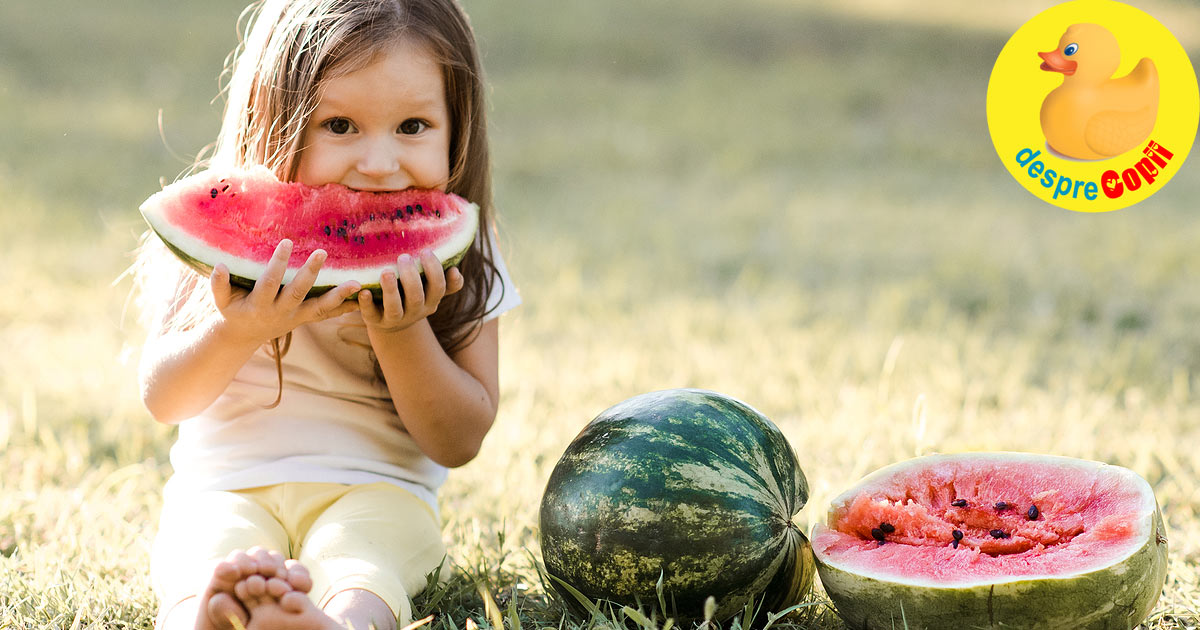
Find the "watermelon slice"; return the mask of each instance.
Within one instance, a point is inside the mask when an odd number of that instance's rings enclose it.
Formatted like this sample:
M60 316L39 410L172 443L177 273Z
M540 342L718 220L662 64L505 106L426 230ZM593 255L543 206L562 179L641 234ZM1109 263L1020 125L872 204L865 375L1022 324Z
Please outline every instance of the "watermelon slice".
M478 206L452 194L430 189L411 189L380 193L357 191L333 183L318 187L279 181L268 168L256 167L249 169L207 170L177 181L147 199L140 208L145 219L171 251L201 273L208 274L218 262L228 266L233 284L248 288L264 273L266 265L279 242L286 237L294 243L284 282L289 282L314 250L323 249L328 255L308 295L317 295L347 281L356 281L380 298L380 276L385 269L395 269L397 257L405 252L416 258L423 249L431 249L446 269L458 263L472 244L478 228Z
M1166 532L1150 485L1129 469L1071 458L1017 453L966 453L923 457L888 466L872 474L833 500L826 525L815 526L812 541L822 583L844 620L852 628L1043 628L1049 630L1107 628L1128 630L1145 618L1154 606L1166 578Z

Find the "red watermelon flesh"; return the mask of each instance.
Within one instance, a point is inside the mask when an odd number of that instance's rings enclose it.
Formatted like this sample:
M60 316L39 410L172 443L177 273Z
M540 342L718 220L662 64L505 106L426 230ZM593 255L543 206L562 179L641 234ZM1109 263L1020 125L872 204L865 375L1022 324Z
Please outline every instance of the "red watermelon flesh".
M818 555L836 561L842 568L909 582L958 584L1040 576L1075 574L1092 567L1103 567L1128 555L1143 543L1148 517L1157 511L1152 497L1123 468L1078 466L1066 459L1018 461L1009 457L1006 461L982 457L949 459L937 466L916 466L861 485L854 494L835 499L826 526L817 528L812 542ZM956 547L954 530L963 533Z
M473 242L478 228L478 206L456 195L432 189L408 189L390 192L357 191L334 183L314 188L300 183L279 181L269 169L259 167L203 171L174 183L148 198L140 209L149 224L165 243L187 263L207 274L218 263L226 263L236 284L250 287L261 274L280 240L291 239L293 246L285 281L289 281L312 252L321 248L328 254L313 288L314 295L351 279L376 291L383 270L396 268L398 256L406 252L415 258L430 248L446 268L458 262Z

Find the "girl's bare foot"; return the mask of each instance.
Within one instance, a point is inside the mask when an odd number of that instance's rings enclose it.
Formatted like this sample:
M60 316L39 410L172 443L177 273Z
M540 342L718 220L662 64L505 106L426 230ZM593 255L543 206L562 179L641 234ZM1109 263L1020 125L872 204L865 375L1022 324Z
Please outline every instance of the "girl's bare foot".
M249 613L249 623L246 630L346 630L316 606L303 592L291 588L290 582L278 578L264 579L256 574L237 583L235 587L235 595Z
M254 548L247 551L236 550L214 567L213 576L198 602L195 626L196 630L232 630L236 628L234 620L243 627L249 622L249 611L236 597L235 588L238 583L252 576L266 576L286 582L286 564L281 554L260 548ZM307 583L307 588L311 589L311 580L305 571L296 577L301 584Z

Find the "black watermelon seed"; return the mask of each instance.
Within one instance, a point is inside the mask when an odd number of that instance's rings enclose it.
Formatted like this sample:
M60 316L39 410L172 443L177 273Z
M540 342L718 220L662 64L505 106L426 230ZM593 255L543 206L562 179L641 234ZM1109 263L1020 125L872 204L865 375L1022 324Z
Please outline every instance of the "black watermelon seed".
M326 236L330 236L332 233L332 229L330 225L326 225L325 227L324 225L324 232Z
M1009 538L1011 535L999 529L992 529L989 533L992 537L996 539Z
M224 192L228 190L230 186L227 183L221 190L221 192ZM222 182L225 180L221 180Z
M423 212L422 207L420 204L416 204L414 207L416 211L416 212L420 213Z
M960 543L959 544L959 539L955 538L952 542L952 548L957 549Z
M408 204L405 208L405 212L410 216L413 212L413 206Z
M957 542L962 540L964 536L963 531L956 529L952 531L952 535L956 543Z
M340 227L338 228L337 229L337 236L341 238L346 239L347 237L347 233L345 228L344 227Z
M215 199L217 197L219 193L218 189L214 188L210 191L211 198Z
M870 531L873 538L881 543L885 542L885 535L883 531L879 528L874 528Z
M882 522L878 528L886 534L890 534L895 532L895 527L891 524L886 522Z
M966 507L968 502L964 499L956 499L951 502L951 506L958 507Z
M1036 505L1031 505L1026 515L1028 520L1033 521L1038 520L1040 513Z
M1010 505L1003 501L995 503L994 508L999 511L1000 511L1009 509Z
M372 212L369 216L369 220L373 222L374 221L376 220L376 215L373 213Z

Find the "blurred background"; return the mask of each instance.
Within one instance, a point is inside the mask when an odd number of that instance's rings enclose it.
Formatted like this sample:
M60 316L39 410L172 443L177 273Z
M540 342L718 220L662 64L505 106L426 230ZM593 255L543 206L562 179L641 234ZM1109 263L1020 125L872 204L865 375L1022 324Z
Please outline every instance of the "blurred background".
M989 72L1008 36L1051 3L854 0L512 1L463 0L479 39L488 78L499 239L525 305L502 319L502 407L480 458L453 474L442 495L447 537L460 564L523 603L522 612L552 611L536 578L536 508L549 471L569 440L599 411L636 393L670 387L701 386L742 398L775 420L792 441L813 487L811 504L796 519L806 527L822 518L828 499L873 468L924 452L980 449L1049 452L1127 465L1152 482L1172 532L1172 578L1149 627L1166 628L1199 610L1197 456L1200 439L1200 161L1189 160L1161 192L1140 205L1104 215L1074 213L1041 203L1012 180L992 148L984 110ZM5 0L0 6L0 354L0 594L0 620L32 626L149 626L155 606L144 574L174 430L154 423L141 406L134 377L142 338L123 275L142 230L139 202L184 171L216 134L222 107L219 79L244 2ZM1200 3L1182 0L1132 2L1164 23L1200 62ZM829 614L811 627L839 627Z

